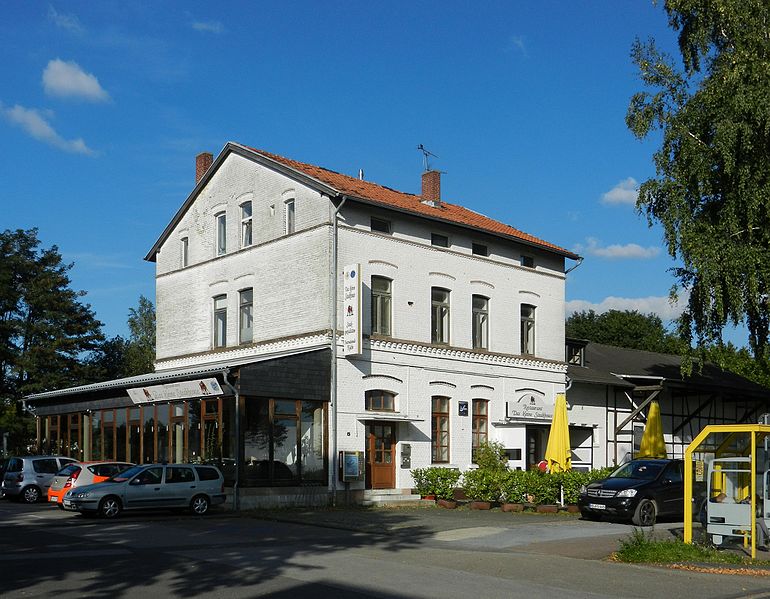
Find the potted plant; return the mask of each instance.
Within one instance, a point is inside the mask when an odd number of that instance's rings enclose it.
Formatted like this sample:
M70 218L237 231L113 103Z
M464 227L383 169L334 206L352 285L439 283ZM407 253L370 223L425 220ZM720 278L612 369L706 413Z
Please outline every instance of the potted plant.
M526 472L519 470L509 470L502 474L500 480L500 487L502 506L502 510L506 512L518 512L523 511L525 500L525 483L524 479Z
M455 469L443 467L429 467L431 468L418 469L412 470L412 476L415 482L415 490L424 498L431 497L436 500L441 507L456 507L456 503L454 503L454 490L460 477L460 472Z
M471 500L470 508L474 509L489 510L493 502L498 502L501 494L500 489L500 484L501 472L479 468L465 472L463 479L463 487L466 494Z

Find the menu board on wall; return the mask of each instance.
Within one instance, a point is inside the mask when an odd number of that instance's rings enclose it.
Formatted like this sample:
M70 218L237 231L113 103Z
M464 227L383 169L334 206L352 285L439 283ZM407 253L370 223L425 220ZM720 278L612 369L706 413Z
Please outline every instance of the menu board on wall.
M362 339L361 314L361 276L359 263L344 267L343 300L343 356L361 355Z

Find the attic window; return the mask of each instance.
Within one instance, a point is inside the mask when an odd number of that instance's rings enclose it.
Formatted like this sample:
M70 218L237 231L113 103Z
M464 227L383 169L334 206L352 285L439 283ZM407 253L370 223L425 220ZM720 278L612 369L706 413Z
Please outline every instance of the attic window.
M535 268L534 260L533 256L521 255L521 265L525 267L531 268Z
M489 255L488 248L485 244L473 243L472 246L472 255L487 256Z
M569 365L584 366L584 350L583 346L574 344L568 344L566 347L566 360Z
M370 225L371 231L380 232L380 233L391 234L391 225L390 221L373 217L371 217Z
M439 247L449 248L449 240L447 236L442 234L432 233L431 236L431 245Z

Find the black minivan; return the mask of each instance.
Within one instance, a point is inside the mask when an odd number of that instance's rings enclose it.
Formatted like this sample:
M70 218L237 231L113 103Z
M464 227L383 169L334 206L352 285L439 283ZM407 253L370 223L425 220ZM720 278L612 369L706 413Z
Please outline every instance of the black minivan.
M637 526L650 526L654 524L657 517L662 515L671 516L683 514L684 493L682 461L669 459L636 459L621 465L607 478L590 484L581 488L578 504L583 518L596 520L604 516L630 520Z

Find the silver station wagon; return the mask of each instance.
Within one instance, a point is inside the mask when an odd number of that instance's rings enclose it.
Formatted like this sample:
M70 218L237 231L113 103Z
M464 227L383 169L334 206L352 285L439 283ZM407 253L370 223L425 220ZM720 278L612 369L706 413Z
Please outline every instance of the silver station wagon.
M124 510L178 508L190 508L195 514L202 515L208 512L210 506L224 503L225 499L223 474L215 467L207 465L179 464L152 464L132 467L100 483L76 488L65 493L62 504L64 509L78 511L86 515L98 514L106 518L114 518Z

